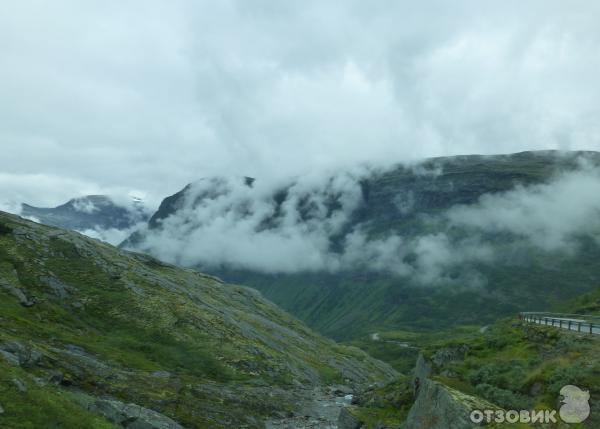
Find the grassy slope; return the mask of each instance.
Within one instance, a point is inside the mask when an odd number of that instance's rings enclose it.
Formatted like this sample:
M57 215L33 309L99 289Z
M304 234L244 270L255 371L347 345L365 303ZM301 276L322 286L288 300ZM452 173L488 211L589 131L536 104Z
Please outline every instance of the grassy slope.
M422 353L434 363L434 379L461 392L483 398L506 409L557 409L561 387L571 383L590 392L592 413L583 426L569 425L573 427L597 428L600 424L600 337L526 323L510 318L493 323L482 330L480 325L454 327L449 329L426 333L400 330L381 332L377 341L365 336L349 342L366 350L372 355L390 363L398 370L408 374L418 353ZM365 398L351 411L371 428L381 421L386 422L391 427L399 427L413 401L410 388L410 377L381 388ZM554 310L572 313L600 315L600 287L590 292L557 305ZM465 353L454 359L439 358L449 351L466 346ZM408 343L416 349L399 348L398 343ZM524 424L516 427L525 428L530 427ZM514 427L506 424L500 427Z
M107 423L79 407L76 400L78 392L135 403L160 412L188 427L259 427L264 416L294 408L300 386L312 386L336 382L364 383L394 375L389 368L356 349L339 345L316 334L250 289L225 284L214 278L161 263L151 258L122 251L83 236L31 223L0 212L0 351L14 351L15 344L25 351L21 355L36 357L14 366L0 355L0 404L6 411L0 415L0 425L13 428L46 427L95 427L112 427ZM28 307L20 304L15 289L36 303Z

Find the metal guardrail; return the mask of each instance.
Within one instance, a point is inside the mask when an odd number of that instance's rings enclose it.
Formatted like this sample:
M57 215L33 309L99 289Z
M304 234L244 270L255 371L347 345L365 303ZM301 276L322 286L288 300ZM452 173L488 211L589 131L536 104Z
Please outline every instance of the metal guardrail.
M534 323L547 326L551 326L569 330L591 334L600 334L600 316L559 313L536 312L522 312L518 314L520 319L530 323Z

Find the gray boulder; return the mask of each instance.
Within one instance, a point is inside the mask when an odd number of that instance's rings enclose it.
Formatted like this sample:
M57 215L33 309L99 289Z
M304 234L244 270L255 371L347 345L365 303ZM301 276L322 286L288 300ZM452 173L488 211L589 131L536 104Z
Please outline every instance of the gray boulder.
M38 351L17 341L8 341L0 344L0 356L2 356L10 363L17 366L30 367L39 363L44 356Z
M406 420L402 426L403 429L468 429L480 426L470 421L471 410L496 410L498 407L480 398L468 395L433 380L426 379L421 381L418 397L411 408Z
M160 413L133 403L127 404L116 400L95 398L84 394L80 394L79 399L82 406L91 412L99 415L112 422L128 429L184 429L182 426L170 418Z
M433 365L438 366L450 361L462 359L468 351L467 347L462 345L441 350L434 354L433 363L419 354L413 374L413 383L416 399L408 414L407 418L401 427L405 429L466 429L481 426L470 421L471 410L498 410L498 407L480 398L465 394L430 378L433 372Z
M341 409L338 419L338 429L359 429L363 426L362 422L351 413L348 409L345 407Z
M23 290L0 278L0 287L8 292L14 296L19 302L22 306L26 307L30 307L35 305L35 299L27 296L23 291Z

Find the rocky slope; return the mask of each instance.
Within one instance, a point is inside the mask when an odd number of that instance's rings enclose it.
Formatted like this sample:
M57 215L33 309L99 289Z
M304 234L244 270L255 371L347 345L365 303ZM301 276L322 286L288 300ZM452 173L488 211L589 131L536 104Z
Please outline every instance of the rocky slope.
M95 428L197 428L264 427L264 420L293 416L305 399L329 385L342 384L357 392L370 383L394 378L396 374L389 366L373 359L360 350L339 345L318 335L265 299L255 290L223 283L216 278L163 263L147 256L126 252L78 234L37 224L0 212L0 406L0 426L13 429L34 427Z
M335 177L308 184L293 181L269 192L255 190L259 181L248 180L236 187L224 179L203 180L166 199L147 226L133 235L122 245L251 286L317 330L337 339L347 339L382 330L405 328L425 330L454 324L489 323L502 316L531 308L546 309L558 302L584 292L600 279L598 234L600 230L595 223L565 218L565 225L589 225L590 231L576 230L572 236L557 238L578 244L547 249L547 239L569 227L549 225L548 213L569 205L583 186L573 185L573 192L563 192L564 203L553 203L553 188L544 187L562 173L580 170L583 159L588 166L600 166L600 154L593 152L556 152L548 151L496 156L467 156L431 159L415 166L398 166L385 171L369 170L348 178ZM518 222L512 230L502 222L515 216L526 217L540 216L549 228L534 222ZM298 243L309 244L275 267L273 262ZM245 255L235 251L236 243L252 247ZM504 206L490 209L491 201L501 202ZM233 247L221 246L229 240ZM592 186L600 189L597 178ZM548 210L539 207L550 203Z

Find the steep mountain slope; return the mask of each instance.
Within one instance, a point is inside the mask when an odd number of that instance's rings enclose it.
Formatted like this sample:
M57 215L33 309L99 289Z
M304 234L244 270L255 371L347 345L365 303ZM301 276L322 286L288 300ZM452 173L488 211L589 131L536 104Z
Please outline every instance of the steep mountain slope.
M600 154L593 152L561 152L545 151L496 156L466 156L430 159L418 165L396 167L386 171L366 170L319 179L300 179L272 189L260 186L260 181L214 179L199 181L165 200L149 225L122 245L147 252L160 258L216 274L228 280L248 284L322 333L341 339L403 327L426 329L455 324L486 323L521 309L546 309L561 300L583 293L600 279L600 268L596 262L600 256L598 214L600 207Z
M83 197L71 199L66 203L53 208L41 208L22 203L21 215L39 220L43 224L81 231L98 228L105 229L125 229L130 228L140 222L148 220L148 216L140 202L134 200L129 207L118 205L105 195L89 195Z
M126 252L76 233L40 225L0 212L0 374L3 382L0 388L0 426L12 429L46 427L78 428L85 427L202 428L263 427L263 419L293 412L317 390L336 383L343 383L357 390L366 384L395 377L395 373L390 367L369 357L358 349L338 345L318 335L262 297L252 289L226 284L213 277L162 263L148 256Z

